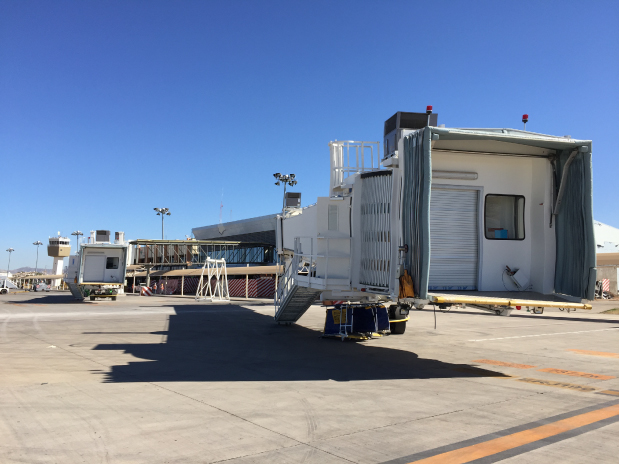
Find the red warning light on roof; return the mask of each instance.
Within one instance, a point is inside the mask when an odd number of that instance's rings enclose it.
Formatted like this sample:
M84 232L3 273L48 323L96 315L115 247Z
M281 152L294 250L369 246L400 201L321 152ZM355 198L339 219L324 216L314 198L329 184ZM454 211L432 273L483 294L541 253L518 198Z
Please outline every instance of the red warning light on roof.
M432 105L428 105L426 109L426 112L427 114L431 114L432 113L433 107Z
M526 122L527 120L528 122L529 116L528 114L525 114L522 116L522 120Z

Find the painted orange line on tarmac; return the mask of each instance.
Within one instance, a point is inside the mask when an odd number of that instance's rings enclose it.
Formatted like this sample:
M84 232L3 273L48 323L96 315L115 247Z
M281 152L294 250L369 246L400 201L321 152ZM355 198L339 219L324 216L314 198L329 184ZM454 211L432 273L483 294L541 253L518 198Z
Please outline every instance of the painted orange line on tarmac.
M596 390L596 388L592 387L575 384L545 380L540 379L528 378L519 378L514 380L546 386L550 386L574 390L585 392L591 392Z
M619 353L605 352L593 351L585 350L571 349L568 351L576 352L574 353L589 355L605 357L610 357L619 358Z
M511 367L521 369L528 369L537 367L533 365L529 365L513 363L500 361L485 359L480 359L478 360L473 360L472 362L487 364L500 366Z
M619 405L607 407L561 420L552 423L477 444L412 462L428 464L462 464L466 463L548 438L565 432L619 415Z
M619 396L619 391L613 390L607 390L603 391L598 392L600 393L610 395L612 395Z
M550 368L545 368L543 369L538 369L538 371L563 375L566 375L578 377L582 377L600 380L607 380L615 378L615 376L603 375L574 371L558 369Z

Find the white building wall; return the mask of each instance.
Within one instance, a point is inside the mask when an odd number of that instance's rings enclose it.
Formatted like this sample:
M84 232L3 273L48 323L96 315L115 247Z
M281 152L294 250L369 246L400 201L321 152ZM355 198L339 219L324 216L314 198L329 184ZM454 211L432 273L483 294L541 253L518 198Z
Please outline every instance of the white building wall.
M503 275L506 266L524 271L530 278L533 292L552 293L554 285L555 245L554 229L549 228L550 212L551 178L549 161L542 159L504 156L470 155L443 153L432 153L432 170L477 172L479 178L475 180L432 179L434 184L481 187L479 212L481 216L480 241L481 253L479 291L502 291L515 289L508 276ZM489 194L521 195L525 197L525 240L491 240L484 237L483 220L485 196Z
M294 238L305 236L316 237L317 233L317 204L302 209L302 213L286 218L283 222L283 245L285 249L292 250L294 249Z

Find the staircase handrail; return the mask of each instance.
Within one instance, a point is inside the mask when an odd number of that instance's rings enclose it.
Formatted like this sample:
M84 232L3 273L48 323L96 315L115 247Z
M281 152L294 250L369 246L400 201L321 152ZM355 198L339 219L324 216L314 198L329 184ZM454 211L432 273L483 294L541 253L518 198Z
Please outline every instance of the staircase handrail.
M274 304L275 308L275 312L276 316L279 313L281 306L285 299L289 291L294 284L294 276L296 275L298 267L299 259L298 255L295 253L293 257L281 278L279 279L279 283L276 291Z

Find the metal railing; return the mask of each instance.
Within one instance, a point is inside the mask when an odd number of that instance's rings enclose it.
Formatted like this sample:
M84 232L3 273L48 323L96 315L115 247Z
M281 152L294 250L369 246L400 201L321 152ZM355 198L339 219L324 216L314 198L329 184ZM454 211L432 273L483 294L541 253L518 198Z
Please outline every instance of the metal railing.
M297 255L295 254L279 280L279 283L276 289L274 302L276 318L279 313L281 308L281 307L290 291L295 283L295 276L298 275L299 260Z
M228 264L261 264L273 262L274 247L270 245L258 244L242 244L238 242L218 242L193 240L189 241L169 241L137 240L130 242L133 248L132 264L141 264L188 266L202 265L209 259L225 259Z
M329 266L330 244L330 240L349 240L349 246L348 255L350 258L350 238L344 237L324 237L298 236L294 238L293 256L288 266L279 281L274 300L275 310L276 315L277 315L289 292L295 284L299 281L306 283L308 287L312 288L312 279L316 279L317 265L318 258L324 258L324 275L318 278L323 281L326 288L329 277ZM326 240L325 252L319 254L314 240ZM350 280L351 267L349 261L348 266L348 280ZM303 251L305 247L309 247L309 253Z
M331 172L330 197L334 194L333 190L340 187L346 178L357 173L376 171L380 169L380 153L379 142L349 141L337 141L329 143L331 163Z

